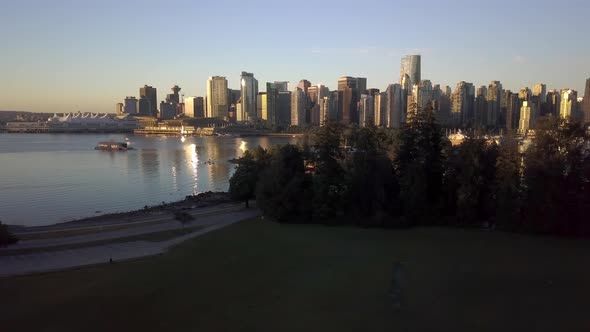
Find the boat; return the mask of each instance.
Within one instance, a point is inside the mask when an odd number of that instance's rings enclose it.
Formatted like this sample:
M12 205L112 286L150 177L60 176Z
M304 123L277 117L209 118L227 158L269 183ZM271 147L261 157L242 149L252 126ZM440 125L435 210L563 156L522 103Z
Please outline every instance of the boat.
M128 142L114 142L110 141L108 142L99 142L95 148L95 150L118 151L125 151L133 149L129 144Z

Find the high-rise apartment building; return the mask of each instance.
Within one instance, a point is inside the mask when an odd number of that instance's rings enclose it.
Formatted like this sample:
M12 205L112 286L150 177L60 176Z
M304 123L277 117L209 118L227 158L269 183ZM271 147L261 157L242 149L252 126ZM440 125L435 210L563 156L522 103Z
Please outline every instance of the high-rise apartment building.
M576 118L577 95L577 91L569 89L562 89L561 93L560 118L564 119L568 119L575 120Z
M228 83L226 78L219 76L213 76L208 79L207 84L207 96L206 117L210 118L214 118L223 119L228 117L229 105Z
M418 84L421 80L421 55L407 55L402 58L401 62L400 79L400 84L408 83L411 88L414 84ZM406 74L410 81L409 83L404 82Z
M374 126L375 124L374 98L372 95L362 94L360 98L359 105L359 126L364 127Z
M554 89L553 89L548 92L547 97L547 114L549 114L555 116L559 116L560 112L561 102L561 97L560 92Z
M242 72L241 75L241 109L237 115L237 121L242 122L252 122L256 121L257 117L256 111L258 110L256 105L258 92L258 81L254 77L253 73Z
M529 101L524 100L521 108L520 115L519 128L519 132L524 133L525 133L530 129L532 129L532 120L533 122L532 116L535 112L534 110L535 104Z
M405 121L404 99L402 86L399 84L390 84L387 88L381 101L383 111L384 115L383 114L384 121L383 125L389 128L400 128Z
M492 81L488 87L487 96L487 101L488 111L486 115L486 125L492 127L496 127L498 124L498 119L500 115L501 104L503 91L501 83L498 81Z
M586 80L586 81L584 97L582 104L582 108L584 115L584 123L588 124L589 122L590 124L590 78Z
M302 88L298 86L294 90L291 96L291 119L290 124L293 126L302 126L306 124L305 122L307 101L307 95Z
M357 106L360 95L358 87L358 78L346 76L347 77L341 77L338 81L338 119L342 124L347 125L358 123L358 117ZM361 83L365 84L366 89L366 80L361 79Z
M457 127L469 125L469 122L473 120L474 99L475 89L473 84L462 81L457 84L454 93L453 91L451 99L452 106L448 124L453 127Z
M158 109L157 92L156 88L146 85L143 86L145 87L141 87L139 92L140 98L142 97L146 97L149 103L150 116L157 117L158 115Z
M539 104L544 103L546 102L547 94L547 88L545 84L537 84L533 86L533 97L537 98Z
M262 120L268 120L268 115L267 92L258 92L257 99L257 113L258 117Z

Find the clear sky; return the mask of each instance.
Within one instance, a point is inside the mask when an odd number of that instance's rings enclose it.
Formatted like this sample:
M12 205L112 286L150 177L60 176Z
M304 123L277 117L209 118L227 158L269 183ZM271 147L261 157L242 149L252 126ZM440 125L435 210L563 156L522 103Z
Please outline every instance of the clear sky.
M590 44L588 40L590 29L590 0L500 0L490 1L438 0L404 1L390 0L356 1L344 0L291 1L236 0L189 1L137 0L0 0L0 109L42 112L69 112L73 111L114 112L114 105L128 96L138 96L140 86L148 84L158 88L159 100L163 98L173 84L178 84L186 96L204 96L207 77L215 75L227 76L230 87L238 88L240 71L254 72L262 91L266 81L291 81L291 88L302 78L336 89L338 76L368 77L368 86L382 89L399 79L400 58L405 54L422 53L422 78L454 88L457 82L464 80L480 85L499 79L506 89L516 90L540 82L546 83L549 89L574 88L582 95L586 78L590 77Z

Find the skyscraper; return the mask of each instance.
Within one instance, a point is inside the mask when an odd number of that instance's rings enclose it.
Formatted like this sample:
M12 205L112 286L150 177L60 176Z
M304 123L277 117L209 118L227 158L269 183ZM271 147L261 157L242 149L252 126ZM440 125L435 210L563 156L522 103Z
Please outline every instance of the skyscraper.
M547 89L545 84L537 84L533 86L533 96L538 98L538 103L545 103L546 101L547 93Z
M254 77L253 73L242 72L241 75L240 85L241 89L241 109L237 115L237 121L242 122L254 122L257 118L257 113L256 115L257 108L256 104L257 100L258 88L258 81Z
M267 92L258 92L257 99L257 113L258 117L262 120L268 120L268 115Z
M523 105L522 105L520 113L519 130L520 132L525 133L530 129L532 128L532 114L534 114L534 104L529 101L523 101Z
M421 55L407 55L402 58L401 62L400 79L400 84L404 84L404 76L406 75L410 78L409 87L413 86L414 84L418 84L421 80Z
M360 98L359 107L359 125L362 127L374 126L375 124L374 98L372 95L362 94Z
M289 90L289 86L288 88L289 82L285 81L275 81L273 84L273 85L278 92L288 92Z
M148 115L155 117L159 116L158 115L158 109L157 92L156 88L147 85L143 85L145 86L140 88L140 98L142 97L146 97L149 103L150 114Z
M229 106L230 104L228 98L228 83L226 77L217 76L213 76L208 79L207 84L207 100L206 117L213 118L217 118L222 119L228 116Z
M142 116L151 116L150 104L149 99L145 96L141 96L138 102L138 114Z
M590 77L586 82L584 97L582 105L582 109L584 113L584 123L588 124L589 122L590 124Z
M166 102L174 104L179 104L180 102L180 97L179 93L181 90L181 89L178 85L174 85L171 89L172 90L172 94L168 94L166 98Z

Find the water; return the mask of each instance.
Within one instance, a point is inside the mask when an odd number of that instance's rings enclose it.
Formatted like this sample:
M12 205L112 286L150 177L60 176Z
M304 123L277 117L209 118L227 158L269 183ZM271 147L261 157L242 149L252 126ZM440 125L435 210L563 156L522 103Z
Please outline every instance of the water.
M209 191L227 191L228 180L236 167L227 160L240 156L244 150L258 146L268 148L274 144L294 143L296 139L286 138L252 137L245 138L225 137L189 137L183 142L177 137L145 137L129 135L103 134L74 135L69 134L0 134L0 219L3 223L19 225L44 225L107 213L134 210L145 206L180 200L191 194ZM93 147L100 141L124 141L127 137L135 150L123 152L96 151Z

